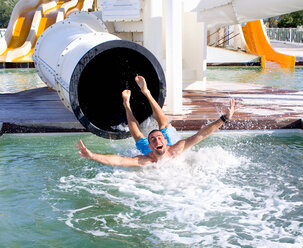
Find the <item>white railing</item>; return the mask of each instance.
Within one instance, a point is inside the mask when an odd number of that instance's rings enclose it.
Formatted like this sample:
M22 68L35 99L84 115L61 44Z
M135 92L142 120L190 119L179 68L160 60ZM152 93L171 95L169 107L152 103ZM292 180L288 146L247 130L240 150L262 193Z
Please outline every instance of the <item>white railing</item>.
M4 35L6 31L6 29L2 28L0 28L0 37L1 39Z
M267 28L267 34L270 40L283 41L288 42L299 43L303 43L303 29L301 28Z

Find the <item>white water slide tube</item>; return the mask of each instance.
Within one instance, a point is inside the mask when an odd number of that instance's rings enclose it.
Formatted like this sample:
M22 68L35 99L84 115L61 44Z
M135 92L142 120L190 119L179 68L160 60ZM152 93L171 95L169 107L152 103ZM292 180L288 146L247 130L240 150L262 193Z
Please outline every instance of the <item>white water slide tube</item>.
M92 13L84 12L75 12L66 19L51 26L38 39L33 57L37 71L42 80L51 88L55 89L66 107L73 112L83 126L96 135L107 138L116 139L129 137L130 133L126 127L127 121L122 101L121 92L125 89L130 89L132 93L131 104L135 116L140 124L151 115L152 111L147 101L134 81L136 74L143 75L147 80L150 91L159 104L163 107L166 89L164 73L159 62L147 49L133 42L122 40L108 32L106 27L98 16L97 12Z
M241 23L244 23L261 19L277 16L288 13L298 11L303 9L303 0L210 0L185 0L184 2L185 10L197 12L198 21L208 23L209 26L223 26Z

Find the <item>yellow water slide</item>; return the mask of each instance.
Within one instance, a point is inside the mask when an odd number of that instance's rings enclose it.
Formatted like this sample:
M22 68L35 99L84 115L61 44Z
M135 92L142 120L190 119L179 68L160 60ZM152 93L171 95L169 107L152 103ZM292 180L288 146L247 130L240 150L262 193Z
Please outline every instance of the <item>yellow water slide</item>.
M242 29L246 44L248 49L250 53L257 55L261 55L262 67L267 67L268 61L276 63L282 68L293 68L295 65L295 61L296 61L294 56L287 55L276 52L271 46L264 29L262 20L258 20L256 21L248 22Z
M0 62L32 62L32 56L36 42L40 35L51 25L66 18L70 14L74 11L81 10L85 0L56 0L58 1L50 0L20 0L14 8L7 30L4 36L0 41Z

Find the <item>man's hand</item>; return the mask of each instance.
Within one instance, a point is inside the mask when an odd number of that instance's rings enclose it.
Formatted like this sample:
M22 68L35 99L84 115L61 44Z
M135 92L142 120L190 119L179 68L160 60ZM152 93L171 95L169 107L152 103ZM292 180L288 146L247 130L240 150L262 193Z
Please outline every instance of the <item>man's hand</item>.
M93 158L93 154L90 150L86 148L81 139L80 140L80 145L79 145L76 143L73 144L79 149L79 152L78 152L80 156L84 158L91 159Z
M231 99L230 101L230 105L226 113L226 117L227 119L231 119L235 111L239 109L240 107L241 106L236 106L236 102L235 99Z
M139 75L138 74L135 78L135 80L137 84L141 90L141 92L145 95L150 93L150 91L148 90L146 81L144 77Z

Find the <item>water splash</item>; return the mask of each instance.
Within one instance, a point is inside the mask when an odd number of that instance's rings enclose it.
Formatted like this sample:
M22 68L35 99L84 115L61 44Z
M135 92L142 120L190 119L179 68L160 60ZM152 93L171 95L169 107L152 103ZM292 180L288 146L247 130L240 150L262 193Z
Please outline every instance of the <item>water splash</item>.
M69 210L62 210L62 219L70 228L98 237L108 237L130 243L136 248L136 240L149 247L173 247L177 246L188 247L239 247L243 246L260 247L300 247L303 243L302 235L303 229L301 222L303 206L299 185L286 180L289 176L289 168L276 164L274 155L286 149L277 141L255 135L249 140L244 137L229 142L236 147L221 146L226 143L228 138L221 135L214 144L210 143L196 147L188 151L182 156L173 160L165 160L139 168L115 168L86 163L82 175L73 175L61 177L58 191L72 198L85 198L81 205L70 206ZM253 155L258 146L267 146L272 149L258 151L258 156ZM136 152L132 148L126 151L119 150L124 155L130 155ZM296 148L301 147L302 143L297 143ZM93 177L85 174L94 172ZM301 177L297 177L298 180L303 182Z
M113 230L105 235L116 233L114 225L108 226L108 218L115 216L116 224L135 231L138 229L148 231L153 239L162 242L175 242L185 244L194 244L204 239L201 235L207 228L200 225L212 211L217 212L222 205L236 190L225 185L220 181L220 177L224 176L229 169L236 168L246 159L238 158L220 147L202 148L197 151L189 151L180 158L173 160L168 160L146 166L137 170L114 169L112 173L101 171L92 179L74 177L74 176L60 178L60 189L79 194L83 190L95 197L105 198L112 206L123 206L127 211L118 212L109 216L94 216L82 218L77 217L78 210L69 210L66 222L69 226L78 230L78 224L87 221L87 218L95 219L101 217L105 219L102 225L102 230ZM96 232L89 230L83 230L87 233L93 233L98 236ZM230 208L225 206L225 212Z

